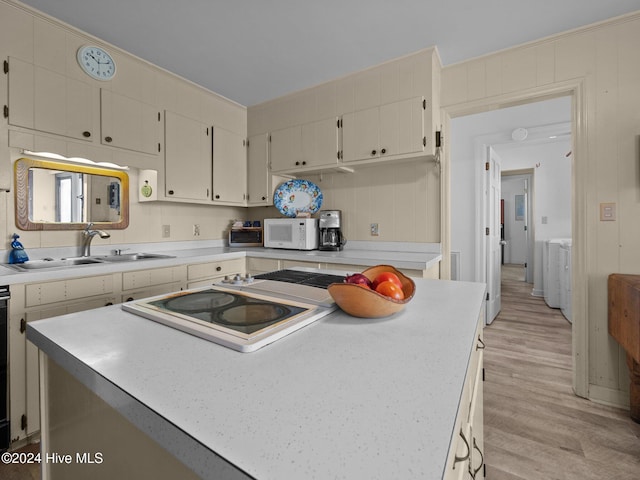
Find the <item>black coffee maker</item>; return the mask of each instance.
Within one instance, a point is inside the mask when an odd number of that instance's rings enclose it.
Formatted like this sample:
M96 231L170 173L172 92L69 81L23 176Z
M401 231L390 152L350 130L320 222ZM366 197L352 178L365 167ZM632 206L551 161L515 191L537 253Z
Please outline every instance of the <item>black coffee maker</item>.
M332 251L340 251L346 243L346 240L341 231L341 210L324 210L320 212L318 227L319 227L319 250Z

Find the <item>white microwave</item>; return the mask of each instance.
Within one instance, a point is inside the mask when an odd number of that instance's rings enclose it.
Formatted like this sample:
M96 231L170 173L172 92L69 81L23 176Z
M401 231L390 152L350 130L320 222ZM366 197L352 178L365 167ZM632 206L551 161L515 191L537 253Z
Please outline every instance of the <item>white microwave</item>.
M318 248L319 237L318 224L318 220L313 218L276 218L276 219L264 219L264 246L268 248L297 249L295 250L314 250Z

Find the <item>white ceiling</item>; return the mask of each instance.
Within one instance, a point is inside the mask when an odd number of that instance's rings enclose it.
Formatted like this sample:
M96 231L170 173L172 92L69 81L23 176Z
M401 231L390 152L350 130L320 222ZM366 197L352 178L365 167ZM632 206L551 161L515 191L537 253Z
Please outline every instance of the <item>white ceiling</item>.
M26 4L246 106L253 105L304 88L428 47L436 45L446 65L640 9L640 0L608 0L604 1L560 0L275 0L24 0Z

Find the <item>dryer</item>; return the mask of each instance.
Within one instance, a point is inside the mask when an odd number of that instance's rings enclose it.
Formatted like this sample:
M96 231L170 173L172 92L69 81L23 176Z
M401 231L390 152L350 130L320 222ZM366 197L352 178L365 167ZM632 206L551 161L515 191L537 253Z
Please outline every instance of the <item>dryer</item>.
M572 239L560 238L547 240L543 249L543 264L544 268L543 279L544 298L548 306L552 308L561 308L561 302L560 293L561 289L560 282L560 249L563 243Z

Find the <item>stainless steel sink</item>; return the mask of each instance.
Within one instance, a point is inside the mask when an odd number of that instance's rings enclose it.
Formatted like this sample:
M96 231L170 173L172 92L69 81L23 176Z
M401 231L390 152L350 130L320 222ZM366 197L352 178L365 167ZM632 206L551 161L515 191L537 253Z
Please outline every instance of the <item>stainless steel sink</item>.
M102 256L79 257L65 258L54 260L55 259L30 261L20 264L11 264L6 266L20 272L45 269L60 268L68 268L86 265L92 265L104 263L131 262L154 259L175 258L174 256L168 255L144 253L130 253L126 254L118 254Z
M155 259L172 258L176 257L169 255L156 254L144 253L128 253L126 254L120 254L104 256L96 257L103 261L108 262L127 262L143 260Z

